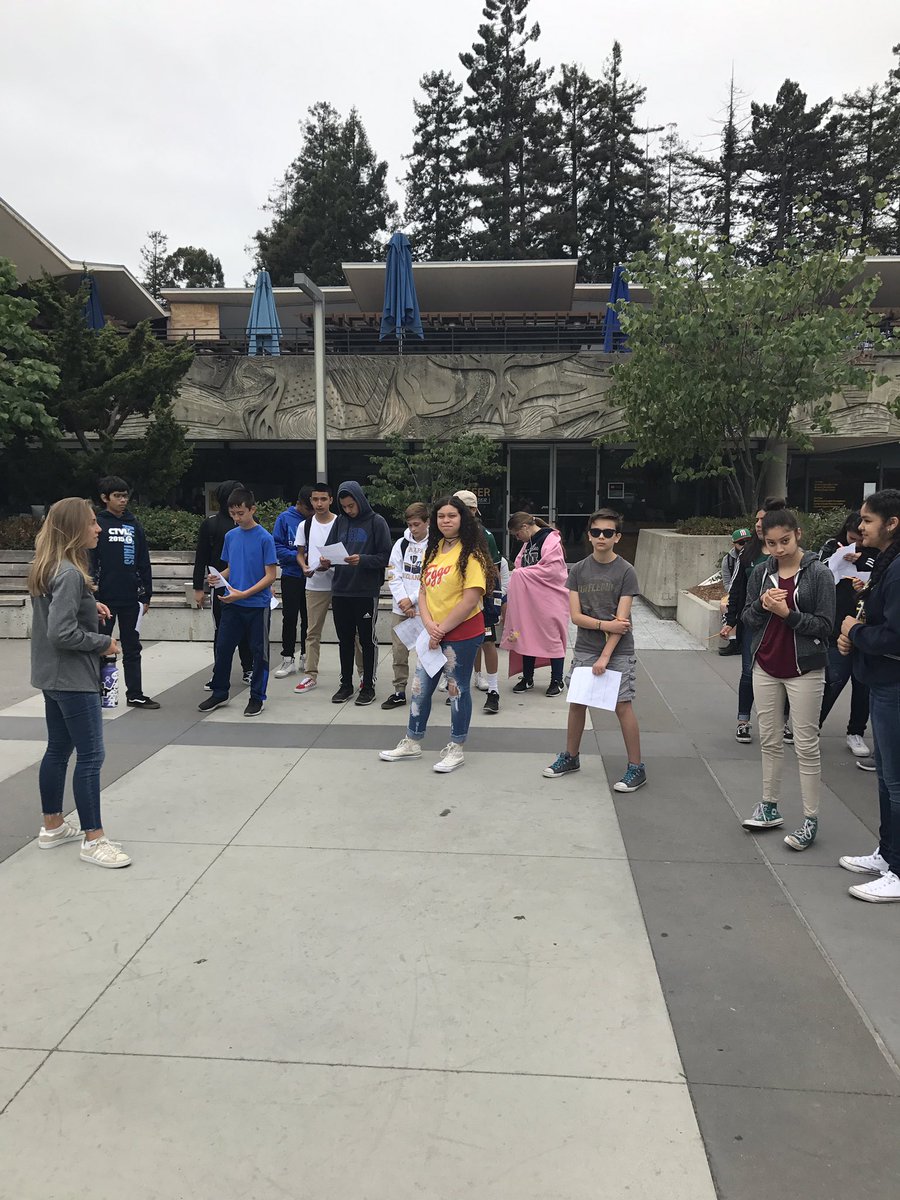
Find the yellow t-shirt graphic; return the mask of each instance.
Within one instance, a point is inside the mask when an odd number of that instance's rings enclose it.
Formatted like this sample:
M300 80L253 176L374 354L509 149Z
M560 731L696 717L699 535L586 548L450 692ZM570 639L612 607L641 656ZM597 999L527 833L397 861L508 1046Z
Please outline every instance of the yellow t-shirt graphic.
M422 584L426 590L428 608L434 623L440 623L460 601L463 590L471 588L479 588L483 595L486 589L486 575L482 564L473 555L469 558L464 579L460 576L458 564L462 548L460 542L446 552L442 540L438 553L421 574ZM482 603L481 597L466 620L449 633L448 640L460 640L483 632ZM473 618L481 618L477 623L480 628L474 628Z

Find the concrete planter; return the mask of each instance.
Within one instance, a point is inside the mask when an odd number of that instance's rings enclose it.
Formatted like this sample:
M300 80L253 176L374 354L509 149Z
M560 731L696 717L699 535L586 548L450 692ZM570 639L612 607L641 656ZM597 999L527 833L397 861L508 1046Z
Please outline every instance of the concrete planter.
M719 570L722 558L730 545L728 536L689 536L665 529L642 529L639 535L635 566L643 597L661 618L675 619L681 591L696 585Z
M707 650L717 650L723 644L717 636L721 626L721 612L718 602L707 601L687 591L679 592L676 614L677 623L700 642L704 644Z

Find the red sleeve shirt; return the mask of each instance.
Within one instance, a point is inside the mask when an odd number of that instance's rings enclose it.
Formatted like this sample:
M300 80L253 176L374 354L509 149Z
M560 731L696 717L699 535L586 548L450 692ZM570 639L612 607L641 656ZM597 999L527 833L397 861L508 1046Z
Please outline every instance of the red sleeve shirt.
M800 674L797 660L794 633L785 620L772 613L756 655L755 662L769 675L775 678L793 678ZM793 600L796 583L796 577L785 579L779 577L778 586L786 591L786 602L789 608L793 608Z

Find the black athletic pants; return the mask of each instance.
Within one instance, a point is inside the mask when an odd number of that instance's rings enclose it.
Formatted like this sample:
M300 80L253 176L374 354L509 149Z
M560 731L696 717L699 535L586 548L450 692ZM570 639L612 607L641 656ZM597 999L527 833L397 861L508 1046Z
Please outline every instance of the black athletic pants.
M141 641L135 626L142 606L140 602L136 601L126 605L108 605L112 614L112 619L100 623L101 632L112 637L115 626L118 622L118 637L121 647L127 699L134 699L142 696Z
M332 595L332 616L339 643L341 675L341 686L352 686L356 637L358 637L362 652L363 668L363 686L374 687L376 672L376 626L378 607L378 597Z
M306 580L304 576L298 577L282 574L281 581L282 623L282 657L295 657L298 617L300 622L300 653L305 655L308 623L306 596Z

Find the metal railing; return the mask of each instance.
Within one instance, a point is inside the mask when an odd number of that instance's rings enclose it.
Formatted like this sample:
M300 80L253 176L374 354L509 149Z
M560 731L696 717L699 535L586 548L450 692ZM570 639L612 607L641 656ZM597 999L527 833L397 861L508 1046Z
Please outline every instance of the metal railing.
M602 353L604 338L603 324L552 323L523 325L442 324L426 328L424 338L404 336L402 354L522 353ZM398 355L398 340L392 336L380 341L377 328L368 325L348 326L330 325L325 330L326 353L334 355ZM244 329L168 329L163 335L167 341L187 340L198 353L248 355L249 340ZM313 354L312 332L307 326L283 329L280 341L280 354ZM616 350L622 345L622 335L615 334Z

